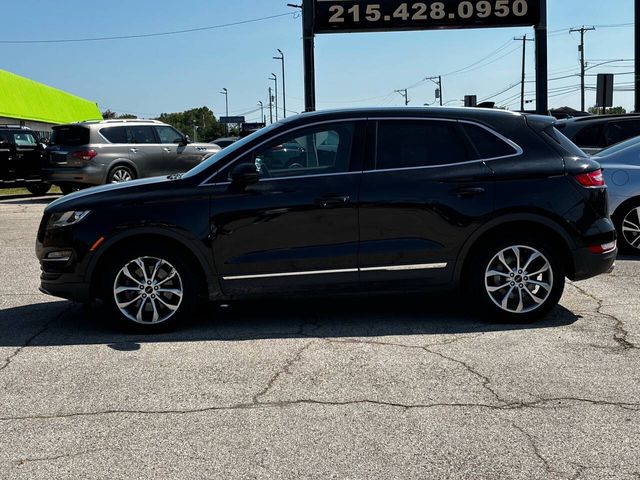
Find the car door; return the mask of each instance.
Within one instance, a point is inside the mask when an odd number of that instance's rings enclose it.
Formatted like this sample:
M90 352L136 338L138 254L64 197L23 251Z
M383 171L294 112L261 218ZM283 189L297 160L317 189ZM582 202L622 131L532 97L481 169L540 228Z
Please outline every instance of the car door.
M155 129L158 137L161 143L165 162L165 167L171 171L167 173L182 173L187 171L199 164L202 160L203 154L196 151L195 147L184 142L184 135L172 127L168 126L156 126Z
M157 137L153 126L139 125L127 125L127 130L129 154L129 158L135 165L139 177L149 177L165 175L172 173L164 164L164 153Z
M211 187L211 232L213 253L224 292L228 294L240 294L248 292L263 292L324 291L345 288L356 288L358 281L357 258L358 232L358 191L361 174L361 151L364 123L348 121L324 124L298 129L282 135L236 160L220 171ZM305 147L294 168L283 168L268 161L274 148L293 141ZM253 163L260 168L260 181L245 188L238 188L229 181L230 172L242 163ZM318 147L328 135L338 136L339 141L334 156L319 156Z
M410 288L451 282L457 256L464 242L477 227L483 217L492 211L494 203L494 190L491 170L480 158L465 129L456 120L407 119L389 120L372 120L368 130L367 155L360 193L360 238L359 261L362 287L366 289L387 288ZM482 126L469 125L470 133L482 135L486 132ZM516 149L506 144L506 152L516 153Z
M13 132L13 142L15 146L15 163L16 177L20 179L32 179L40 176L42 164L42 154L43 150L36 136L33 132L25 130L22 130Z
M14 179L14 176L10 174L10 166L13 161L13 146L9 139L9 134L5 133L0 133L0 181L9 181Z

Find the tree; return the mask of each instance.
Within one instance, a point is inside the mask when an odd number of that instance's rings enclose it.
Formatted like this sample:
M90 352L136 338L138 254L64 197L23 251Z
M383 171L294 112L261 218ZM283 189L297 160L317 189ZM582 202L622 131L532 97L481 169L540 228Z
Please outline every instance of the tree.
M212 111L206 107L202 107L182 112L172 113L163 113L156 119L174 127L183 133L192 137L192 140L196 140L200 142L208 142L225 135L225 131L224 126L218 122Z
M610 115L618 115L625 114L627 113L626 109L621 106L617 106L619 107L615 107L606 109L605 114ZM602 113L602 108L600 107L594 106L588 109L589 113L596 115L601 115Z
M135 115L131 114L120 114L120 115L108 109L104 112L102 112L102 116L104 120L119 119L135 119L139 118Z

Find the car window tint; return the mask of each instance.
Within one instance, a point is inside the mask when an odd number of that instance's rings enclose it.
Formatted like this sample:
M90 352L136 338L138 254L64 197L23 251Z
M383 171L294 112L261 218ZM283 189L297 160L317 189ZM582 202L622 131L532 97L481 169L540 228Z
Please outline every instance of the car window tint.
M572 156L579 157L585 157L586 155L583 151L570 140L559 130L552 125L544 130L544 134L550 138L567 153Z
M640 120L627 120L625 121L613 121L608 124L606 133L607 145L613 145L623 141L640 135Z
M128 126L129 142L135 144L150 144L157 143L155 136L153 127L149 126Z
M90 132L88 128L75 126L64 126L60 127L54 127L51 139L51 145L70 146L83 146L89 144L90 136Z
M182 142L183 136L173 128L168 126L160 126L155 128L157 133L161 144L177 144Z
M382 121L378 123L376 167L379 170L443 165L464 162L470 159L465 141L461 134L457 122L439 121Z
M353 140L354 128L354 123L339 123L334 125L318 127L306 130L302 130L288 136L283 137L265 148L260 149L255 156L255 162L264 177L270 178L300 176L306 176L346 172L349 170L349 162Z
M604 136L604 125L601 124L586 126L579 131L573 136L572 141L580 147L587 148L603 148L606 146Z
M111 143L118 144L122 144L127 143L127 132L126 127L111 127L105 128L100 130L100 133Z
M477 150L481 159L488 159L508 156L516 154L517 150L505 141L486 129L477 125L461 123L462 126Z

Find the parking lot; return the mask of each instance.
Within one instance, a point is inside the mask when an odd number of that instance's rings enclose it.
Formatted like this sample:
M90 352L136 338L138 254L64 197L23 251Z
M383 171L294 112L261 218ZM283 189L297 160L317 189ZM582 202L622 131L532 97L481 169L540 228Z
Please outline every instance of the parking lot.
M52 198L10 197L0 198L0 478L301 478L640 479L640 259L621 258L612 274L568 286L560 306L542 323L524 326L489 324L475 320L454 296L261 302L205 307L190 324L173 333L147 337L118 333L100 312L38 293L39 267L33 251L36 230L43 208Z

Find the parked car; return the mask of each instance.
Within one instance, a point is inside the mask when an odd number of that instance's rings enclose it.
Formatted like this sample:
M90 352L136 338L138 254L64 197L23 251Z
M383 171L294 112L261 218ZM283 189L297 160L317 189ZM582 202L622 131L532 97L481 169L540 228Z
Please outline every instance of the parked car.
M216 145L223 149L227 147L236 142L239 138L240 137L222 137L224 138L219 138L209 143L215 145Z
M557 128L574 143L584 150L587 154L596 154L604 149L626 140L640 135L640 115L629 114L627 115L609 115L574 118L558 122Z
M636 137L604 150L592 158L602 165L609 191L610 203L610 212L618 233L621 249L627 253L640 255L640 137Z
M108 185L63 197L46 207L37 236L37 254L42 266L41 288L46 293L83 302L101 297L119 321L148 330L163 328L188 316L199 295L217 301L258 296L427 291L460 287L463 296L491 318L524 323L545 315L559 302L566 279L582 280L611 270L617 253L616 232L607 212L607 192L600 167L554 128L554 119L493 110L436 108L347 110L307 113L281 121L237 142L181 176L140 180L122 185ZM305 148L300 168L269 168L260 160L280 146L293 143ZM332 145L332 153L319 147Z
M25 188L34 195L44 195L50 190L51 184L44 182L42 177L43 155L45 147L39 138L36 132L28 128L17 125L0 125L0 188Z
M47 153L48 163L44 171L45 178L50 182L59 185L65 194L78 188L113 183L120 183L140 178L167 175L186 172L200 163L206 155L220 151L220 147L209 144L192 143L189 138L172 127L161 122L150 120L105 120L107 121L85 122L54 127Z

